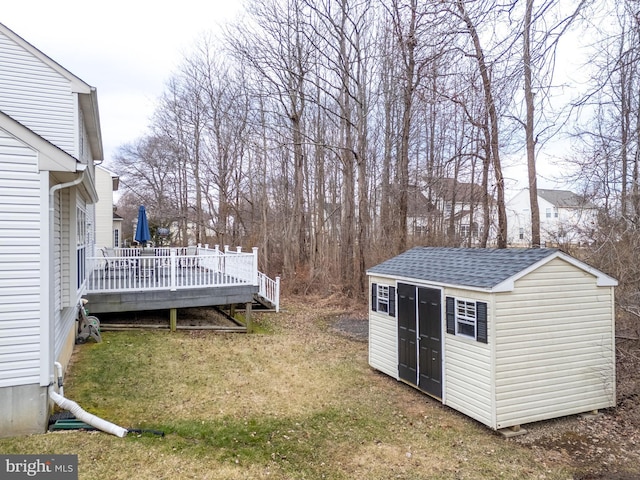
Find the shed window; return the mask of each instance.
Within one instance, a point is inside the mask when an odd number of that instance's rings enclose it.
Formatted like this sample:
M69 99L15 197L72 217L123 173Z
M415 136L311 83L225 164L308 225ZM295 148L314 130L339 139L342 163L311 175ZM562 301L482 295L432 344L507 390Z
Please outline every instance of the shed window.
M447 333L472 338L479 342L488 343L487 316L487 304L484 302L478 302L461 299L456 299L452 297L446 297L446 304Z
M378 285L377 303L378 303L377 307L377 311L382 312L388 313L389 309L389 287L386 285Z
M386 313L390 316L395 317L395 295L396 289L392 286L373 283L371 290L371 306L372 310L382 313Z
M469 336L475 338L476 326L476 304L473 302L462 300L456 300L456 330L458 334Z

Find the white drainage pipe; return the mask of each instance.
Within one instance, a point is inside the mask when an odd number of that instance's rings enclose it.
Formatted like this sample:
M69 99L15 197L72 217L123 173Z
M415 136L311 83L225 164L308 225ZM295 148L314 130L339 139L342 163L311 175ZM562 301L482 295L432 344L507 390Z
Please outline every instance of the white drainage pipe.
M63 369L62 364L56 361L54 364L56 369L57 375L57 379L58 391L61 396L64 396L63 377Z
M60 407L71 412L77 419L100 430L122 438L127 434L127 429L121 427L100 418L83 410L77 403L62 396L51 389L49 393L51 399Z

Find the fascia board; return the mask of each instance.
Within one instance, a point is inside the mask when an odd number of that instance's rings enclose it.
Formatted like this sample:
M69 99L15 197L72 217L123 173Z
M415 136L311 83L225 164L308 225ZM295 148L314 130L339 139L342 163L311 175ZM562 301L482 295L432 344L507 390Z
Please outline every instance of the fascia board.
M613 287L618 285L618 281L614 278L591 266L575 258L559 252L560 256L566 261L571 264L596 277L597 279L597 286L602 287Z
M418 284L427 285L444 288L453 288L463 290L474 291L478 292L491 293L495 291L495 288L483 288L464 285L439 282L419 278L385 274L371 273L367 271L367 275L370 277L375 276L375 277L387 279L393 281L412 284Z

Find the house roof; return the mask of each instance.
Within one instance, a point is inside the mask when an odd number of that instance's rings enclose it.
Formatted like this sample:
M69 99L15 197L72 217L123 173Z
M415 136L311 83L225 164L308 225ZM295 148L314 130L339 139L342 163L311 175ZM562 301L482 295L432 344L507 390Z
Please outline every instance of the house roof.
M367 270L368 274L420 280L435 284L467 287L473 289L496 291L512 291L514 281L552 259L559 257L597 277L599 286L616 286L618 281L556 249L531 248L527 249L522 248L498 249L422 247L416 247Z
M407 194L407 215L410 217L421 217L426 215L434 210L434 206L428 200L420 190L419 186L410 185Z
M477 184L460 182L452 178L440 178L435 180L431 186L433 193L446 202L451 202L455 200L456 203L460 203L469 204L473 203L477 204L482 202L483 194L482 186Z
M586 201L583 197L572 192L571 191L563 190L537 189L538 196L557 207L564 208L595 208L595 206Z

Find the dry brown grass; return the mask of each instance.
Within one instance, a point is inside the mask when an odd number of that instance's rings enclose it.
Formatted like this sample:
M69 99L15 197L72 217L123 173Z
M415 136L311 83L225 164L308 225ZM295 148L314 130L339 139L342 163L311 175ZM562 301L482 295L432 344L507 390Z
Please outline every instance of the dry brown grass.
M166 436L130 434L123 440L101 432L58 432L0 441L2 453L78 453L81 479L263 479L383 479L572 478L572 471L563 457L553 458L499 437L481 425L367 366L367 344L339 335L331 327L333 320L346 311L344 302L328 300L314 302L307 299L286 301L282 314L265 314L257 320L258 327L269 333L245 335L204 332L104 332L102 344L88 344L78 348L65 390L67 396L79 402L85 409L125 427L162 429Z

